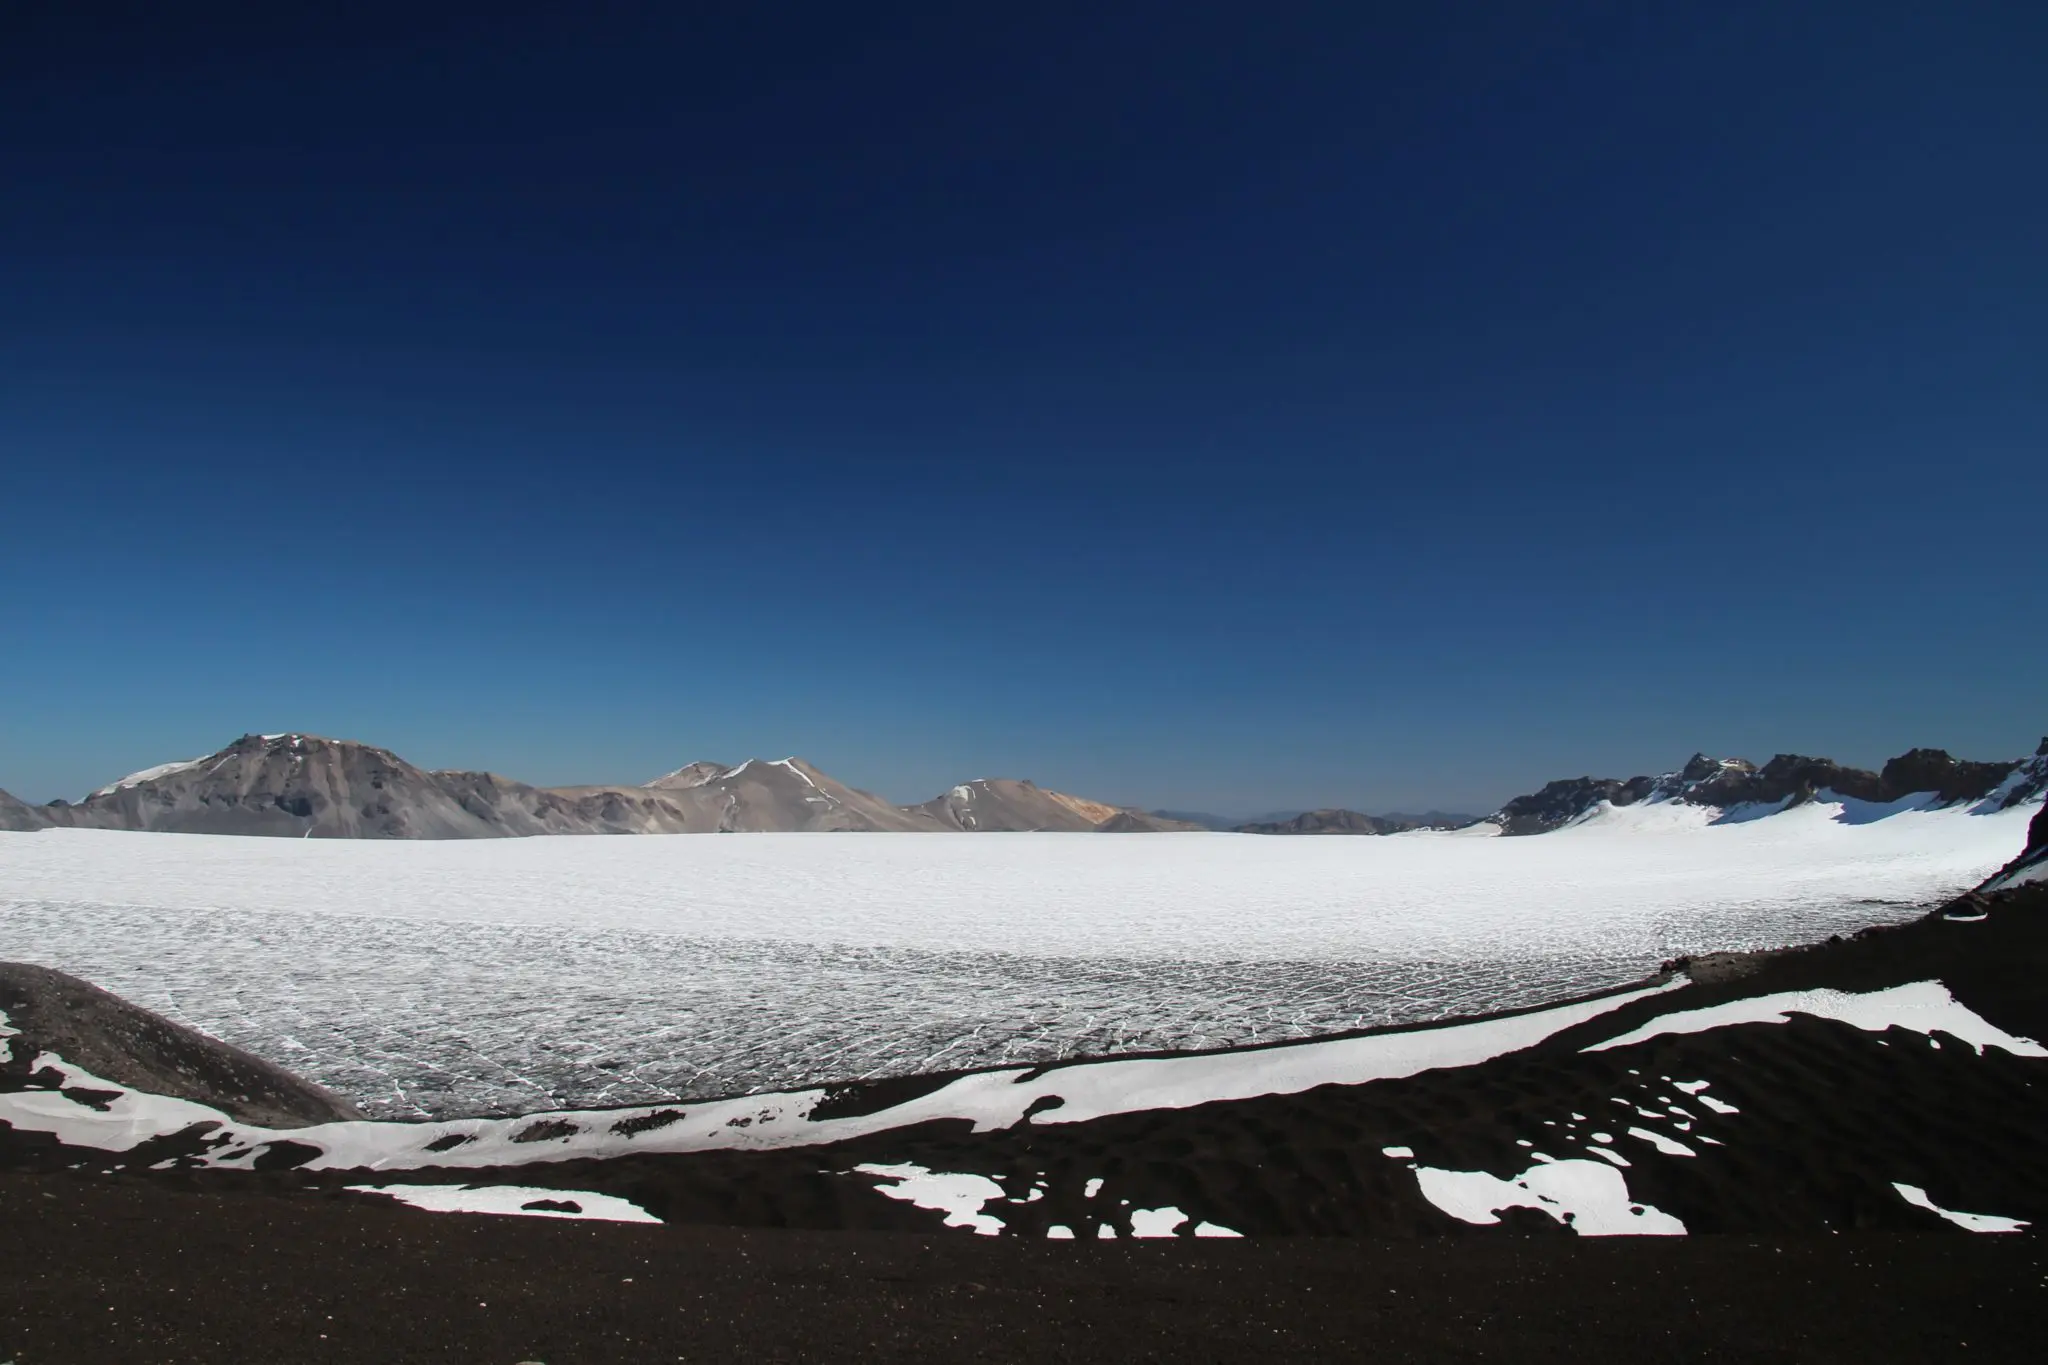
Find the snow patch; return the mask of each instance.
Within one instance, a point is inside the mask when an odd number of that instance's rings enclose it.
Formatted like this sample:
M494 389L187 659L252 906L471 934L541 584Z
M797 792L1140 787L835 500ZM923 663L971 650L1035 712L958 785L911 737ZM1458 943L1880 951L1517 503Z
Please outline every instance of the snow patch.
M2028 1221L1990 1215L1955 1212L1936 1205L1922 1188L1893 1181L1893 1187L1906 1202L1934 1213L1957 1226L1973 1232L1988 1233L2017 1233L2031 1225Z
M1821 989L1764 995L1663 1015L1621 1036L1584 1048L1589 1052L1629 1045L1659 1036L1694 1033L1744 1023L1785 1023L1793 1013L1833 1020L1878 1033L1896 1027L1932 1035L1936 1030L1952 1035L1980 1052L1986 1046L1998 1046L2018 1056L2048 1057L2048 1049L2036 1041L2006 1033L1967 1008L1939 981L1929 980L1861 994Z
M1631 1127L1626 1130L1627 1135L1634 1137L1649 1144L1665 1155L1689 1157L1697 1157L1696 1151L1680 1142L1653 1131L1638 1127Z
M1132 1235L1137 1238L1163 1238L1176 1236L1178 1228L1188 1221L1188 1216L1175 1207L1163 1207L1155 1209L1133 1209L1130 1216Z
M1004 1198L1004 1191L998 1182L980 1175L937 1173L919 1165L907 1163L893 1165L868 1163L856 1166L855 1171L895 1182L875 1186L882 1195L943 1213L945 1226L970 1229L980 1235L999 1235L1005 1227L1001 1220L980 1211L988 1202Z
M1630 1198L1625 1179L1615 1167L1594 1161L1574 1159L1536 1166L1509 1180L1483 1173L1417 1167L1418 1183L1425 1198L1442 1211L1465 1222L1482 1225L1499 1223L1498 1210L1514 1207L1536 1208L1584 1236L1633 1235L1682 1235L1687 1231L1679 1219Z
M606 1194L517 1186L413 1185L348 1185L351 1191L388 1196L410 1206L429 1211L595 1220L635 1223L658 1223L662 1221L626 1200Z

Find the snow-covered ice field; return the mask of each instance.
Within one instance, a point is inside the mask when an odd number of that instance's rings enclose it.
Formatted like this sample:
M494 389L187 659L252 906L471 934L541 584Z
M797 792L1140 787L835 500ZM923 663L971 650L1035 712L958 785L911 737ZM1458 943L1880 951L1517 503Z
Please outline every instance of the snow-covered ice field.
M1896 918L1980 880L2020 848L2032 805L1997 814L1816 804L1765 818L1706 827L1704 811L1675 805L1612 811L1579 827L1520 840L1437 833L1388 837L803 835L593 837L461 842L333 842L71 831L0 835L0 958L54 965L271 1058L388 1116L499 1113L707 1096L841 1079L1129 1050L1226 1046L1525 1004L1635 979L1678 953L1793 943Z

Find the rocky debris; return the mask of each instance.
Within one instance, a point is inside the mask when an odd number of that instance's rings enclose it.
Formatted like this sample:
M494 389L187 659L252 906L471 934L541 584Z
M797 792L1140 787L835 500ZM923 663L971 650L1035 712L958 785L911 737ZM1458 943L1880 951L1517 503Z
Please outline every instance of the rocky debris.
M4 791L0 791L0 832L26 832L44 828L50 821L40 810L21 801Z
M278 1129L362 1118L356 1107L264 1060L135 1005L75 977L41 966L0 962L0 1014L15 1036L0 1035L0 1089L20 1088L34 1077L38 1058L47 1052L110 1083L212 1106L241 1121ZM88 1104L94 1092L65 1092Z

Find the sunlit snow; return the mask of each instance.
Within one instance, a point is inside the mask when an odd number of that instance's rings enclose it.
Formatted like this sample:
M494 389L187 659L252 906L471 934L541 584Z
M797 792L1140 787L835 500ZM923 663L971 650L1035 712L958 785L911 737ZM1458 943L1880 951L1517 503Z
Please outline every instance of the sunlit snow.
M1992 1024L1961 1003L1938 981L1925 981L1862 994L1823 989L1749 997L1712 1006L1662 1015L1638 1028L1585 1049L1597 1051L1628 1045L1661 1035L1692 1033L1743 1023L1783 1023L1796 1014L1840 1021L1867 1031L1882 1032L1894 1027L1932 1035L1939 1030L1979 1050L1994 1045L2019 1056L2048 1057L2048 1050L2035 1040L2013 1035Z
M659 1224L660 1220L627 1200L603 1194L538 1187L443 1185L401 1185L348 1185L351 1191L388 1196L413 1207L434 1212L456 1212Z
M1573 1159L1536 1165L1518 1176L1505 1180L1486 1173L1419 1167L1416 1172L1422 1195L1444 1212L1472 1224L1498 1224L1500 1210L1520 1207L1540 1210L1584 1236L1633 1235L1683 1235L1687 1229L1678 1218L1631 1199L1625 1178L1617 1168L1592 1161Z
M1035 1063L1081 1054L1234 1046L1530 1004L1637 979L1672 955L1806 940L1910 914L1995 870L2022 842L2031 806L1996 815L1904 809L1880 818L1817 802L1767 819L1710 827L1696 808L1612 811L1572 829L1534 838L1005 835L755 835L430 842L305 841L62 830L0 835L0 958L57 966L272 1059L389 1116L439 1116L677 1100L908 1072Z
M939 1173L911 1163L896 1164L862 1164L855 1171L880 1178L875 1188L883 1195L943 1213L945 1226L968 1229L983 1235L998 1235L1005 1226L999 1218L982 1212L987 1203L1004 1198L1002 1185L981 1175Z
M1939 1207L1922 1188L1893 1181L1893 1187L1906 1202L1934 1213L1950 1223L1970 1231L1982 1233L2018 1233L2031 1225L2028 1221L1993 1215L1956 1212Z

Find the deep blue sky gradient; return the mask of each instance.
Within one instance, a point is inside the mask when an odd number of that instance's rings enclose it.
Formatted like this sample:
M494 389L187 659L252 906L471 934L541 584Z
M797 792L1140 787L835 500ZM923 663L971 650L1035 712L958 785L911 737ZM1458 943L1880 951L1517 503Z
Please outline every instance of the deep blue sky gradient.
M692 758L800 753L847 780L910 801L974 775L1015 775L1112 800L1195 807L1487 808L1552 776L1668 769L1697 748L1761 758L1791 748L1869 763L1912 743L2014 757L2048 726L2039 531L2048 478L2048 6L1987 3L1264 5L1175 3L986 5L5 6L0 48L0 786L39 801L265 729L367 738L429 766L481 766L540 782L643 780Z

